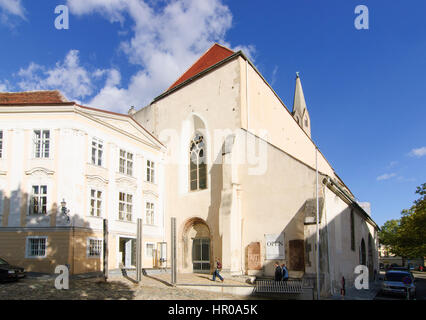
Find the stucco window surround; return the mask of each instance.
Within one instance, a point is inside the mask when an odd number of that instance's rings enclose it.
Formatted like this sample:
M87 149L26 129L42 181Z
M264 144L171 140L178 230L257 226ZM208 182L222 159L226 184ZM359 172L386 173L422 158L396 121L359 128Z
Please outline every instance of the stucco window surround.
M31 140L31 155L32 159L53 159L53 152L54 154L53 145L53 130L46 128L33 128L31 135L32 142Z
M36 226L50 226L50 218L52 214L56 214L58 212L53 212L55 209L54 205L56 205L56 211L60 212L59 211L60 203L53 203L52 201L54 189L54 183L52 180L52 175L53 173L42 168L37 168L30 172L26 172L29 176L26 187L26 190L23 191L23 195L27 197L26 218L26 224ZM32 200L33 186L46 186L47 190L46 197L47 197L46 206L46 213L32 213Z
M89 210L88 215L89 217L98 218L102 218L103 216L104 202L104 191L99 188L97 188L91 187L89 193L88 197L89 199Z
M101 139L94 136L91 139L89 154L89 163L92 165L100 167L105 167L104 162L105 146L105 142Z
M118 220L124 222L134 222L135 216L135 198L133 193L128 193L124 191L120 191L116 194L118 195Z
M26 236L26 241L25 258L32 259L47 258L48 238L47 236L28 236L27 238Z
M99 259L102 257L103 249L103 239L96 238L92 237L88 237L87 240L87 247L86 254L87 258L95 259Z
M144 208L144 212L145 224L148 225L154 226L156 225L157 217L156 213L157 211L157 205L156 201L151 198L147 200L145 200L144 204L145 204Z
M148 183L156 184L157 178L157 168L158 170L157 162L155 161L151 158L147 157L145 162L145 166L144 181Z
M134 153L121 148L119 150L119 173L124 175L133 176L133 165L135 160Z
M87 187L86 191L87 197L87 207L86 216L90 218L99 219L106 217L105 211L106 205L107 207L106 191L108 187L108 181L103 178L99 176L86 176L87 180ZM98 198L100 201L100 214L98 217L96 210L92 216L92 210L93 200L95 200L95 210L99 209L98 208L98 202L97 204ZM95 191L95 196L93 197L93 190ZM98 192L102 193L101 194L99 199Z

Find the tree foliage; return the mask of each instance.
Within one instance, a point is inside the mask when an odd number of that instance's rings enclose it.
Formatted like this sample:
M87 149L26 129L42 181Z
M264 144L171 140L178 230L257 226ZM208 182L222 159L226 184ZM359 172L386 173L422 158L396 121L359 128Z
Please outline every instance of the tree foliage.
M417 188L416 193L420 196L409 209L406 209L401 212L402 217L398 220L390 220L385 222L379 234L381 244L389 246L391 253L401 257L414 258L422 257L426 256L426 183L425 183L418 187Z

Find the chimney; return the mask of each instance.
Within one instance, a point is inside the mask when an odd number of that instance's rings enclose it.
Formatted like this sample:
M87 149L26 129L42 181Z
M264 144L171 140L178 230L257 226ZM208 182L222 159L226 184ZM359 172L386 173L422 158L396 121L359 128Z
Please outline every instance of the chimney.
M129 110L128 111L128 115L132 117L135 115L136 111L137 110L133 107L135 106L131 106Z

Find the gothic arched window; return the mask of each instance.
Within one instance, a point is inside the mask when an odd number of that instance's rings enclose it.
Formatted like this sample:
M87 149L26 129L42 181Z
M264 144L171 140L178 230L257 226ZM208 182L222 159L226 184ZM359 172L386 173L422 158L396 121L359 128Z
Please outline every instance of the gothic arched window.
M206 153L206 149L204 137L200 134L196 133L193 138L190 145L190 190L201 190L207 188L207 178Z

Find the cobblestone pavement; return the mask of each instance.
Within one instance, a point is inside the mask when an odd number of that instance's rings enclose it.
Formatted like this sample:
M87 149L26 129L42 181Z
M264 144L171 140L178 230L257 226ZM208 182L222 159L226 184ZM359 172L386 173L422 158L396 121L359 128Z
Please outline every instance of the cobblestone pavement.
M133 283L130 278L126 279L121 276L111 276L106 284L103 280L98 278L88 279L70 279L69 284L69 290L57 290L54 285L54 277L48 278L27 278L11 283L0 283L0 300L72 300L219 300L234 300L251 299L251 297L246 297L182 288L171 287L165 282L150 276L151 277L143 276L140 284Z

